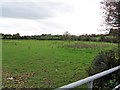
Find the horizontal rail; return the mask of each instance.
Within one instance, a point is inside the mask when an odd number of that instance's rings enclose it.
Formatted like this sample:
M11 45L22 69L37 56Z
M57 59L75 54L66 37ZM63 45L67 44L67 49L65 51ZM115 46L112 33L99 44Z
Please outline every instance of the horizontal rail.
M118 90L116 89L120 88L120 84L118 85L113 89L111 90Z
M67 89L71 89L81 85L92 81L99 78L109 74L116 71L120 69L120 65L118 66L113 68L102 72L94 75L86 78L72 83L58 88L54 90L62 90L65 89L63 90Z

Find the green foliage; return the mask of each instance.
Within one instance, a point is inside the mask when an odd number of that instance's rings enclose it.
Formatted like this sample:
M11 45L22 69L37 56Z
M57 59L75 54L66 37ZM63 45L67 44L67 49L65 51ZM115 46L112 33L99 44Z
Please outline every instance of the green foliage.
M118 36L119 30L117 29L112 29L111 27L109 34L113 36Z
M114 49L114 50L103 51L98 54L94 60L91 67L89 68L88 72L89 76L96 74L109 69L114 67L120 65L120 58L118 52L119 52L118 49ZM120 83L120 71L117 71L113 73L103 77L99 79L94 81L94 89L97 90L95 89L100 90L105 90L103 89L108 90L113 89L114 87Z

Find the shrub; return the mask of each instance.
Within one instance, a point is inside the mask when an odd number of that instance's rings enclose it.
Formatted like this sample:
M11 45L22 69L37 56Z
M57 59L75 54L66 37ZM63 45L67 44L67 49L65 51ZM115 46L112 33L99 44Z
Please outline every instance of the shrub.
M119 54L119 50L117 49L113 49L115 50L109 50L104 52L104 51L101 52L97 55L99 56L96 56L91 66L88 71L88 75L90 76L101 72L105 70L107 70L116 66L120 65L120 58L118 52ZM101 78L94 81L93 86L93 90L103 90L105 89L110 90L112 89L120 83L120 71L118 70L119 71L115 71L115 72L105 76Z

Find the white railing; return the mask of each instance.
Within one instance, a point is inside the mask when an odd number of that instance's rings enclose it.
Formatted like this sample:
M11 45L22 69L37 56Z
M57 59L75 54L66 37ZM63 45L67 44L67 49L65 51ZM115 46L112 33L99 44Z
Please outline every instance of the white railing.
M109 74L116 71L120 69L120 65L118 66L113 68L102 72L94 75L86 78L72 83L58 88L54 90L66 90L74 88L83 84L88 83L88 89L91 90L92 90L93 86L93 81L99 78ZM120 84L113 89L114 90L115 90L120 87Z

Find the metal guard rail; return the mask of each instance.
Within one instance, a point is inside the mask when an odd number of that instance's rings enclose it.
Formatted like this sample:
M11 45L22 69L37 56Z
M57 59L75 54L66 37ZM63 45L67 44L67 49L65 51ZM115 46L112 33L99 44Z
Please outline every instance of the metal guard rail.
M83 84L88 83L88 88L91 90L92 90L93 86L93 82L94 80L109 74L116 71L120 69L120 65L118 66L113 68L102 72L94 75L86 78L84 79L82 79L78 81L72 83L58 88L54 90L66 90L74 88ZM113 90L115 90L120 87L120 85L116 86Z

